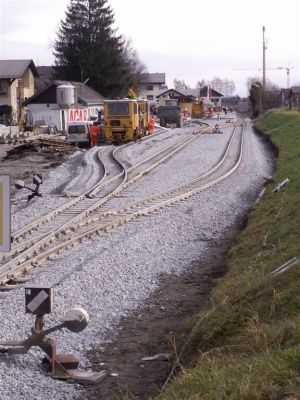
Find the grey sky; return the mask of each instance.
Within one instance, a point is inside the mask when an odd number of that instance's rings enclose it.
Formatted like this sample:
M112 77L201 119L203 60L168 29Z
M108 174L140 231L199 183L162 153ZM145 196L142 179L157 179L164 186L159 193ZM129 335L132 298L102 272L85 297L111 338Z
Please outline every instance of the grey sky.
M168 86L172 88L174 78L182 79L193 88L200 79L210 80L215 76L234 80L239 95L246 95L246 77L263 74L258 69L262 67L262 25L266 27L267 50L266 55L267 68L290 67L290 84L300 84L300 0L290 0L284 3L259 0L246 1L234 0L208 2L197 0L191 0L184 2L176 0L152 0L141 5L140 0L108 0L113 9L118 31L132 41L132 46L137 50L140 57L147 66L149 72L165 72ZM51 45L55 38L60 20L64 19L66 8L71 0L0 0L0 59L15 59L32 58L37 65L51 65L54 61ZM267 70L267 79L282 87L286 87L286 70ZM254 70L239 70L252 67Z

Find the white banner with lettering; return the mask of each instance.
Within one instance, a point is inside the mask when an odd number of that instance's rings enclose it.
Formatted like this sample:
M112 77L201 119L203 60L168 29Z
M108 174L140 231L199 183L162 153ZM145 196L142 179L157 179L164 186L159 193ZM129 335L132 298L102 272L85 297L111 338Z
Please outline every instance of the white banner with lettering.
M69 116L69 122L86 121L88 120L88 109L68 109L69 113L68 118Z

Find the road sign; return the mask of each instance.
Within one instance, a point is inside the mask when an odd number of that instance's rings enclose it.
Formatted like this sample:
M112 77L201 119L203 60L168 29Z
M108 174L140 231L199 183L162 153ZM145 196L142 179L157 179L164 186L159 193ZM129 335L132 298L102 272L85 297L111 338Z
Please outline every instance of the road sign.
M52 311L53 298L52 287L47 287L43 286L43 287L36 286L34 287L25 287L25 297L26 313L31 313L35 315L42 315L51 313Z
M11 212L10 189L10 175L0 175L0 252L6 252L10 251L11 247Z

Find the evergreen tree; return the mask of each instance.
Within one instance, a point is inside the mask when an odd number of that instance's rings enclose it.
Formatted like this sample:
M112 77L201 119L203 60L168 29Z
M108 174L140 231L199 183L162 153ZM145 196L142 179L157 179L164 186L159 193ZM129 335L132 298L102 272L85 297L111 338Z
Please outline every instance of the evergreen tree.
M132 86L136 79L136 75L144 71L144 66L138 59L137 55L127 42L113 29L114 15L111 7L107 4L107 0L71 0L66 12L65 21L61 21L61 25L54 46L55 63L58 74L62 79L80 81L89 78L89 85L106 97L111 97L123 95L127 92L128 87Z

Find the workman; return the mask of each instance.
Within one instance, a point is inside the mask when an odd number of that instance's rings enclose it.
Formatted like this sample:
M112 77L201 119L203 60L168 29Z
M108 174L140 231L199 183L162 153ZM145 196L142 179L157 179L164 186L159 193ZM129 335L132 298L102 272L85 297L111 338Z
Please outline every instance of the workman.
M153 134L155 126L155 119L152 115L149 120L149 133L152 134Z
M100 129L97 123L98 122L93 122L93 124L90 128L90 135L91 147L95 146L97 143L97 139L100 133Z

